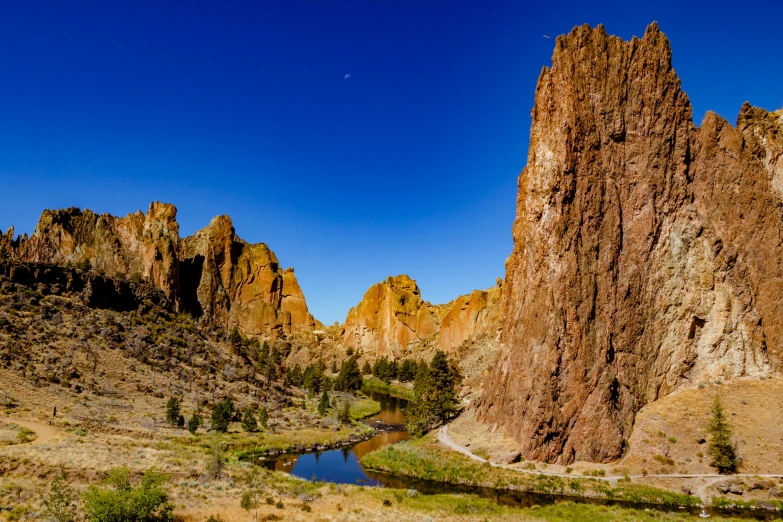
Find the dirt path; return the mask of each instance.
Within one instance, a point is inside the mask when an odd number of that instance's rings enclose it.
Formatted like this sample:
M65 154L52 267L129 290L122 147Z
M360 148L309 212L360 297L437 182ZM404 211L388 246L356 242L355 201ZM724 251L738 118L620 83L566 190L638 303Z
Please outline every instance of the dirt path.
M709 486L721 480L746 477L763 478L783 478L783 474L736 474L732 475L710 474L649 474L645 475L630 475L629 478L636 479L664 478L669 479L691 479L698 478L713 479L706 482L697 489L696 494L705 501L706 490ZM474 460L484 463L488 462L492 466L528 474L564 477L572 477L575 475L537 470L525 470L507 465L497 464L472 453L468 448L455 442L448 433L448 425L439 428L438 441L445 446ZM622 475L592 476L588 478L616 483L620 479L625 477Z
M43 445L55 438L58 432L54 426L33 421L25 420L14 418L0 417L0 421L15 424L31 430L37 434L37 438L28 444L35 445Z

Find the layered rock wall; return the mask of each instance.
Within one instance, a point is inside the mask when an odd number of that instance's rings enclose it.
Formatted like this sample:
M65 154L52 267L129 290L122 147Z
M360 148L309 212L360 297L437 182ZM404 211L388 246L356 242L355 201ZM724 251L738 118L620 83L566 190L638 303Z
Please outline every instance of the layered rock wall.
M365 294L361 302L349 311L344 324L342 337L344 346L378 357L386 356L399 359L418 355L426 350L437 348L450 352L475 335L486 332L497 333L501 295L499 286L484 291L478 290L460 297L444 305L433 305L423 300L416 282L405 275L399 275L372 286Z
M551 66L542 70L536 91L528 163L519 178L513 252L508 261L501 316L502 328L500 361L489 379L479 413L485 422L502 424L521 444L527 457L565 464L577 460L606 461L620 457L640 407L675 390L711 379L779 373L783 346L783 215L780 192L780 115L745 105L737 128L709 113L699 129L693 125L691 107L672 66L669 42L654 23L641 39L625 42L599 28L579 27L557 40Z
M315 323L292 269L282 270L273 252L264 243L250 244L238 239L229 216L218 216L206 227L188 238L180 239L175 207L169 204L152 203L146 215L138 212L122 218L75 208L44 212L32 236L13 239L13 228L0 237L0 249L4 249L6 256L19 261L65 265L89 261L93 271L121 278L140 277L163 291L176 308L229 329L235 326L246 336L277 337L300 329L313 330Z

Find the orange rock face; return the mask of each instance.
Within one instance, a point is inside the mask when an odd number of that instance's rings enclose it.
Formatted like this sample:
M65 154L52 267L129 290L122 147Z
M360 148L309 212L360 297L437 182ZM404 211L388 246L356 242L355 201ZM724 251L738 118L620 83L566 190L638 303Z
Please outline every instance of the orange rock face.
M146 215L139 212L120 218L108 215L98 215L88 210L70 209L44 212L32 237L14 241L12 230L0 239L0 247L5 247L10 256L22 260L60 264L73 263L89 260L94 270L110 275L119 274L129 276L136 273L163 290L166 295L179 309L228 329L236 326L245 335L275 337L301 329L313 330L315 322L308 310L304 297L292 269L282 270L273 252L264 244L248 244L237 237L229 216L218 216L205 228L184 239L179 239L176 208L171 204L152 203Z
M416 355L428 348L437 347L446 351L451 351L479 332L498 329L500 291L498 287L465 295L445 305L433 305L423 300L416 282L405 275L399 275L372 286L365 294L361 302L349 311L343 327L343 343L345 347L360 349L365 353L380 357L402 358Z
M713 379L779 374L783 345L783 211L780 194L782 115L744 106L736 129L715 114L708 114L699 129L692 122L691 106L672 67L669 43L655 24L641 38L626 42L606 34L603 28L578 27L557 41L551 67L543 69L537 86L527 165L520 176L513 253L508 259L502 314L501 359L489 379L479 413L484 422L501 424L520 442L527 457L566 464L576 460L607 461L620 457L632 429L635 414L642 406L677 389Z

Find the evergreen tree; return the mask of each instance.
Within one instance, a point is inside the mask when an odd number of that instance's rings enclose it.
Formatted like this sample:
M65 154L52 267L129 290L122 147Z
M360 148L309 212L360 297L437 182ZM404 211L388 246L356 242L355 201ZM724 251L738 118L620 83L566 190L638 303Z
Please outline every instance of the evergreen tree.
M369 361L365 361L364 365L362 369L362 375L371 375L372 373L372 369L369 363Z
M303 377L303 387L311 393L316 394L320 392L321 390L324 378L323 368L318 364L310 364L305 369Z
M402 363L399 368L398 375L398 379L402 382L410 382L414 380L418 369L418 366L416 362L410 359L405 359Z
M212 411L211 420L212 430L222 433L224 433L228 430L229 424L233 416L233 400L229 397L227 397L217 405Z
M258 427L255 411L255 409L251 407L248 407L245 412L242 419L242 427L245 431L249 432L253 432L257 431Z
M324 390L320 399L318 406L318 411L321 416L326 416L329 408L329 398L328 394L326 390Z
M350 410L350 402L346 400L342 404L338 412L338 421L343 424L350 425L352 421Z
M279 350L276 346L273 346L267 360L266 367L265 367L267 379L267 387L271 387L271 383L277 376L277 371L281 361Z
M262 428L267 429L268 427L268 421L269 415L266 406L262 407L259 413L259 422L262 427Z
M178 419L180 415L180 405L179 400L175 397L171 397L168 401L166 405L166 420L169 424L173 425L177 425Z
M234 326L230 333L229 338L230 343L235 347L239 347L242 343L242 339L241 335L238 330L237 326Z
M458 410L457 387L461 378L456 368L449 363L444 352L438 350L435 355L430 365L419 365L414 384L414 397L409 403L405 411L406 424L411 434L418 437L454 416Z
M362 376L359 368L356 356L352 356L344 362L335 383L334 389L338 391L355 392L362 388L363 381Z
M180 414L177 419L177 427L182 428L184 428L185 424L185 419L183 415L181 414Z
M331 371L333 374L338 372L336 360L333 360L332 362Z
M732 473L736 471L738 460L731 440L732 434L732 429L726 418L724 409L719 396L716 394L711 411L711 417L709 425L709 431L711 435L711 439L708 448L708 454L713 458L712 466L718 469L719 473Z
M187 427L189 432L194 435L202 423L202 418L198 413L194 412L193 416L189 419Z

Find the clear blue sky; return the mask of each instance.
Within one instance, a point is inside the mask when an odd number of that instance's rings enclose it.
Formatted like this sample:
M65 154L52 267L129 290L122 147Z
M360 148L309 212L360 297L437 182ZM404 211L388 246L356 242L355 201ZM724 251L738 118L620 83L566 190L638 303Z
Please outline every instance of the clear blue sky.
M534 89L541 67L550 63L555 37L582 23L604 24L609 32L628 39L656 19L673 44L675 66L693 103L698 124L708 108L734 122L743 100L772 110L783 107L783 9L780 2L756 3L620 2L598 6L591 2L369 0L351 1L113 2L2 2L0 16L0 229L15 224L18 232L32 232L42 209L74 206L123 215L160 200L177 204L183 237L206 225L214 214L230 214L241 238L269 244L284 266L294 266L312 312L324 322L341 321L372 283L403 272L418 280L424 298L438 304L476 288L487 288L504 275L504 261L510 252L517 177L525 162Z

